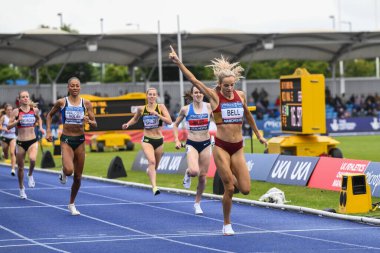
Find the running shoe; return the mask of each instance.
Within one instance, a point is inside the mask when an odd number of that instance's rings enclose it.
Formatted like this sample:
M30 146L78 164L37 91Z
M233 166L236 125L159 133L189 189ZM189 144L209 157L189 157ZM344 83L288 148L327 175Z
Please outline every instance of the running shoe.
M200 203L195 203L194 206L194 210L196 215L200 215L203 214L203 210L201 208Z
M25 192L25 188L21 188L19 191L20 195L20 198L23 199L27 199L27 196Z
M30 177L28 174L28 185L30 188L34 188L35 186L35 182L32 174Z
M73 204L69 204L68 207L68 208L71 213L71 215L76 216L76 215L80 215L80 213L76 208L74 202Z
M67 180L67 176L63 173L63 171L62 169L59 175L59 179L61 184L66 184Z
M15 169L12 169L11 171L11 175L14 176L15 176Z
M160 190L156 187L155 186L152 190L154 195L155 195L155 196L160 194Z
M231 224L226 224L228 225L223 225L223 230L222 228L223 235L228 236L230 236L235 234L234 230L232 228Z
M191 185L191 178L188 174L187 171L184 176L183 182L183 186L185 189L189 189Z

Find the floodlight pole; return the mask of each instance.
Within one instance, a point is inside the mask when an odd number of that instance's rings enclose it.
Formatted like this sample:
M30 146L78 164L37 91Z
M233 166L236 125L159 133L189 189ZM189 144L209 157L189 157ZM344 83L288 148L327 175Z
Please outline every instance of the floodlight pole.
M330 15L329 18L332 19L332 27L334 32L336 28L335 25L336 27L335 22L335 16L334 15Z
M60 17L60 28L62 31L63 25L63 14L61 13L56 14Z
M104 82L105 70L105 64L103 63L101 63L101 82ZM104 30L103 23L104 19L102 18L100 18L100 27L102 36L103 36Z
M104 31L103 28L103 23L104 19L102 18L100 18L100 27L101 33L102 35Z
M375 27L376 32L378 29L378 8L377 1L379 0L374 0L374 11ZM378 55L375 59L376 71L376 78L380 78L380 63Z
M181 40L180 23L180 19L178 14L177 16L177 27L178 31L177 35L178 51L178 56L181 62L183 62L182 57L182 49ZM182 108L184 105L184 99L182 99L182 97L184 94L184 90L183 75L181 71L179 70L180 88L180 103Z
M333 97L335 97L337 92L336 91L336 63L335 61L331 63L332 67L332 83L331 87L332 85L331 93Z
M340 0L337 0L338 17L337 19L338 29L339 32L341 29L341 4Z
M159 90L161 103L164 103L164 98L163 83L162 66L162 49L161 40L160 25L160 21L158 21L158 34L157 38L158 52L158 63L159 81Z
M344 67L344 63L341 59L341 61L339 61L340 79L340 94L341 96L344 92L345 94L345 80Z

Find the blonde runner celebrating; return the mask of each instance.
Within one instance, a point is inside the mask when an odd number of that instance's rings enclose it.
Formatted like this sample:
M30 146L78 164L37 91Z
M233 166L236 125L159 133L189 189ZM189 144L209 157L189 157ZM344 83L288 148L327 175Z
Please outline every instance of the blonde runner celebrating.
M217 80L217 86L213 89L209 88L202 82L197 79L185 66L179 59L174 49L170 46L171 50L169 57L179 68L189 81L195 86L209 99L217 129L213 151L215 163L224 186L224 194L222 199L224 218L224 224L222 229L223 235L233 235L234 231L231 224L230 217L234 187L235 184L241 193L245 195L249 194L251 187L251 182L247 166L245 160L243 146L242 125L244 116L256 135L259 141L263 144L267 143L266 139L260 134L251 113L248 109L244 92L235 90L235 83L242 77L241 73L244 69L237 63L230 63L222 57L213 60L211 67Z

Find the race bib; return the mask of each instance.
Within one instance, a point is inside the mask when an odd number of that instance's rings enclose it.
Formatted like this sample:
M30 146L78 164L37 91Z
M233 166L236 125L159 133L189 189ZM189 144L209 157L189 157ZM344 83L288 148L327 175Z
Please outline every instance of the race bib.
M82 107L67 107L65 112L66 124L82 124L84 116L84 108Z
M149 129L158 128L159 126L159 117L154 115L145 115L147 116L143 116L143 120L144 126L145 129Z
M35 115L33 114L25 114L22 117L21 121L20 119L20 125L24 127L29 127L34 126L34 125L36 121Z
M243 121L244 114L244 110L243 106L241 102L236 102L232 103L222 103L221 106L221 112L222 118L224 123L242 123Z
M189 130L192 131L200 131L207 130L209 125L208 114L198 114L194 115L190 115L189 119L188 120Z

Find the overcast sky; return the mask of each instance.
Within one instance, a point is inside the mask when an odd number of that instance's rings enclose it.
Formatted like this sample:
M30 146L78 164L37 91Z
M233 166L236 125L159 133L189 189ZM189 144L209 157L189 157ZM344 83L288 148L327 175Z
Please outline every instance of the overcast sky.
M380 24L379 20L380 0L0 0L1 11L0 18L0 33L17 33L38 28L41 24L59 28L62 16L63 23L68 25L82 33L101 33L101 17L103 21L103 29L105 33L135 29L148 32L157 32L158 21L160 21L161 33L168 33L177 32L177 15L180 20L180 29L190 32L204 31L212 29L235 30L243 32L257 33L321 31L332 31L334 20L336 30L349 31L350 25L353 31L372 31L379 30ZM135 24L127 27L127 23ZM56 14L62 13L61 17Z

